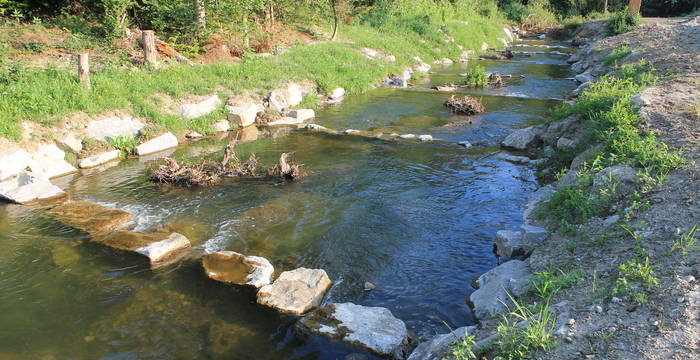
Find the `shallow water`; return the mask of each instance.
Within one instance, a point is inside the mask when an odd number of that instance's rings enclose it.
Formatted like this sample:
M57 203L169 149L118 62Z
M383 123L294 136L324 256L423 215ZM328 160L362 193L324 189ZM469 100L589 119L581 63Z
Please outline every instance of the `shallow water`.
M497 141L512 130L540 122L576 84L564 78L571 76L562 55L539 55L504 61L481 61L488 71L525 76L506 80L508 87L488 90L462 89L456 91L482 97L488 112L476 117L455 116L441 105L451 94L429 90L435 84L459 83L465 65L433 68L437 72L410 89L377 89L318 112L316 123L339 130L351 128L386 133L432 134L437 141L430 143L274 131L270 138L249 129L241 136L249 141L237 148L239 158L253 151L263 164L273 164L281 152L294 151L294 160L303 163L308 176L299 183L281 184L269 181L231 180L213 188L179 189L148 183L146 172L156 162L135 158L104 169L57 180L73 197L133 212L139 232L165 228L185 234L196 246L199 253L227 249L268 258L279 272L301 266L325 269L335 284L326 301L387 307L421 338L474 322L465 301L472 291L471 279L497 264L491 248L496 230L518 228L526 195L536 187L531 169L502 161ZM54 220L38 206L0 205L0 359L342 359L361 350L317 337L303 337L294 332L294 318L257 305L252 291L207 280L196 256L169 267L152 272L140 258L86 242L89 237ZM173 156L182 160L220 156L227 139L206 139L174 152ZM486 146L467 150L454 143L484 141ZM566 51L566 49L523 47L524 51ZM371 293L362 291L365 280L377 286ZM526 44L557 45L545 41Z

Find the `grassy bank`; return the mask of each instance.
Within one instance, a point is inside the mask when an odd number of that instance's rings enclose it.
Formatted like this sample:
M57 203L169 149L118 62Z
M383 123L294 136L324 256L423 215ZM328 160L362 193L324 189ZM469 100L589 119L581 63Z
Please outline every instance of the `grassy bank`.
M407 4L396 5L382 10L382 14L368 14L352 24L342 27L338 41L299 42L288 51L273 57L261 57L254 54L245 54L238 62L225 62L207 65L172 65L156 70L131 66L127 68L116 66L102 68L92 74L92 91L79 86L76 71L50 66L42 68L26 66L21 63L4 61L0 86L0 137L16 140L21 138L21 122L27 120L40 123L47 127L57 125L62 118L72 113L81 112L91 115L114 109L124 110L150 123L158 131L168 130L179 134L189 129L208 133L208 123L223 114L219 113L193 120L186 120L164 111L152 95L166 94L175 98L229 91L236 93L249 89L270 89L290 80L312 80L322 93L342 86L350 94L366 91L389 73L398 73L404 68L415 64L413 56L419 56L425 61L446 57L456 60L462 50L480 50L483 41L495 47L500 44L499 38L505 37L503 30L503 21L495 10L488 15L483 15L465 7L465 2L439 4L416 0L410 2L417 6L414 12L423 12L421 16L401 12ZM358 50L362 47L370 47L395 56L396 62L366 58ZM430 8L420 6L431 3Z

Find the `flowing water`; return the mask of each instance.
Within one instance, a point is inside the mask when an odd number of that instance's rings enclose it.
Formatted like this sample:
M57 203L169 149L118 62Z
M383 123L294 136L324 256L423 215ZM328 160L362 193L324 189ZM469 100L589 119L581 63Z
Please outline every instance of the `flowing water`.
M479 61L491 72L514 75L504 88L483 90L463 89L456 91L481 97L488 112L476 117L453 116L441 105L451 94L430 90L430 86L460 82L466 65L442 67L411 89L377 89L318 112L316 123L339 130L350 128L375 132L429 134L440 141L429 143L384 140L370 137L321 135L277 130L267 137L251 128L240 135L248 141L236 149L242 159L253 151L263 163L273 164L281 152L294 151L294 160L303 163L308 176L298 183L282 184L269 181L231 180L212 188L178 189L151 184L145 171L155 164L152 159L131 159L107 168L57 180L73 197L133 212L139 232L165 228L187 235L201 252L227 249L269 258L279 272L302 266L325 269L335 284L326 301L387 307L421 338L475 322L465 301L473 290L470 280L497 264L491 248L496 230L518 228L525 199L535 187L533 170L503 161L497 141L514 129L540 122L574 86L564 57L555 53L498 61ZM37 206L0 205L0 359L342 359L361 350L319 337L302 337L294 330L294 318L256 304L254 291L226 285L206 278L196 257L154 272L137 257L89 243L87 235L59 223ZM219 157L227 139L205 139L171 154L181 160ZM557 45L551 42L535 41L521 44L517 51L564 51L523 45ZM483 146L466 149L455 144L462 141L483 141ZM372 292L362 291L365 280L377 286Z

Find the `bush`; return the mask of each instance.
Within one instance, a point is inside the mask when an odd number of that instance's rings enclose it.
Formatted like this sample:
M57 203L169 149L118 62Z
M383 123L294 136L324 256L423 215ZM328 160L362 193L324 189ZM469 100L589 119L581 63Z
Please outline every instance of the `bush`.
M480 65L475 65L470 67L469 71L465 79L465 85L472 87L483 87L489 84L489 77L484 67Z
M641 17L639 14L633 13L627 9L625 9L616 13L608 20L607 27L609 35L616 35L624 33L633 30L637 26L641 24Z

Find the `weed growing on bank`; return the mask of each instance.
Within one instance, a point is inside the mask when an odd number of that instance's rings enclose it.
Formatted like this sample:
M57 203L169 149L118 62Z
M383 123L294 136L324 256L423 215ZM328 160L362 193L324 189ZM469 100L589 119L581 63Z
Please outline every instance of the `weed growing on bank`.
M537 272L530 280L529 286L530 286L529 292L545 302L549 302L552 296L559 292L560 290L568 288L578 283L582 278L585 273L583 270L577 270L566 272L559 270L554 271Z
M111 146L120 151L120 156L125 157L131 155L135 153L137 143L137 139L133 137L127 136L118 136L107 141Z
M654 290L659 284L659 280L654 274L655 266L650 264L648 256L642 263L636 260L632 260L618 266L619 275L612 290L612 296L625 296L630 295L632 299L641 304L647 303L647 292Z
M683 234L677 239L673 243L669 253L672 253L679 250L682 256L688 255L690 249L698 248L696 235L698 228L698 224L695 224L688 232Z
M609 19L607 23L607 27L609 35L616 35L631 31L636 27L641 24L642 20L640 15L637 13L630 12L627 8L623 10L616 13Z
M629 55L632 51L629 45L624 43L619 46L613 49L609 54L602 58L603 62L610 66L618 66L618 61Z
M553 336L556 319L546 303L533 305L533 311L521 304L511 297L514 305L510 311L503 315L497 328L498 337L494 344L493 352L494 360L504 360L529 359L532 352L539 350L548 350L554 347L554 341Z

